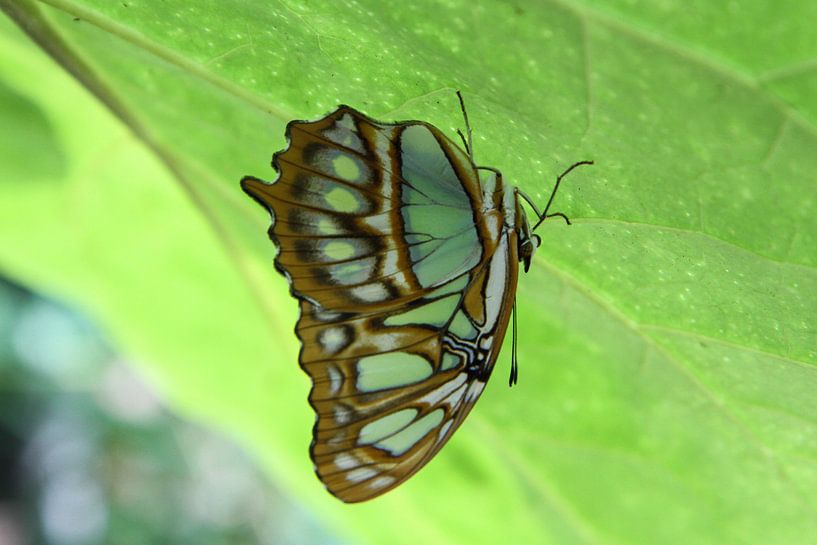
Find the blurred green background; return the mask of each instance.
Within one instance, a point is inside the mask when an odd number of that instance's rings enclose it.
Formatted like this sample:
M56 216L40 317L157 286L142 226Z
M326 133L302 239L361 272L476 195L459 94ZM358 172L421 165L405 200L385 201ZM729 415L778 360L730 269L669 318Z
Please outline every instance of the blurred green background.
M0 270L5 277L3 382L5 495L2 527L24 529L26 539L66 543L199 541L430 544L519 542L549 544L812 544L817 533L817 219L817 4L802 2L569 1L220 1L0 0ZM500 358L494 379L460 431L431 463L408 482L378 500L350 507L325 494L306 456L313 416L306 399L310 383L297 366L296 309L283 278L272 270L273 249L265 234L269 218L239 191L238 180L247 173L271 180L270 154L283 147L288 120L316 118L343 102L382 120L424 119L452 135L462 122L454 91L462 89L475 133L475 156L535 198L545 200L555 175L576 160L593 159L597 165L571 173L555 205L575 223L546 222L532 271L519 279L520 385L506 388L507 351ZM35 313L62 316L49 325Z
M251 457L228 438L172 414L134 369L132 364L110 348L105 335L79 313L7 281L0 281L0 541L3 545L36 544L130 544L141 543L206 544L271 543L292 544L313 543L340 544L304 506L269 483Z

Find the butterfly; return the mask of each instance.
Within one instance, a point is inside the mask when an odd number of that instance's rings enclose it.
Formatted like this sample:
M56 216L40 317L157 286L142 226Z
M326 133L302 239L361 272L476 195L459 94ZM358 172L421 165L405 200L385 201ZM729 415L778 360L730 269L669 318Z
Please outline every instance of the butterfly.
M310 451L317 475L331 493L345 502L362 502L389 491L417 472L437 453L463 421L483 391L499 354L515 301L519 262L527 272L540 239L532 232L548 217L560 216L569 223L564 213L547 214L561 179L575 167L591 161L578 162L561 174L542 213L519 189L506 187L498 169L475 166L471 130L461 94L457 91L468 137L458 130L464 150L433 125L421 121L379 122L344 104L317 121L292 121L286 126L287 148L274 154L272 164L278 175L272 184L249 176L241 180L242 189L270 212L272 223L267 233L278 249L274 267L286 277L301 309L295 332L301 342L299 364L312 380L309 402L317 414ZM537 215L537 223L530 227L520 199L525 199ZM516 365L513 361L510 383L516 382Z

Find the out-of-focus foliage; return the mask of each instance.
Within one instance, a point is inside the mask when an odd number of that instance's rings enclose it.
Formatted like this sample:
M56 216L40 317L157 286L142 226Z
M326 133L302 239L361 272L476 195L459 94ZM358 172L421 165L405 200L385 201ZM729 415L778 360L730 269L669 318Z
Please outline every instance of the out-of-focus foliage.
M78 314L0 279L0 539L3 545L75 545L152 543L217 545L235 543L340 543L321 529L312 516L268 484L253 461L227 439L171 415L127 363L113 353L97 331Z

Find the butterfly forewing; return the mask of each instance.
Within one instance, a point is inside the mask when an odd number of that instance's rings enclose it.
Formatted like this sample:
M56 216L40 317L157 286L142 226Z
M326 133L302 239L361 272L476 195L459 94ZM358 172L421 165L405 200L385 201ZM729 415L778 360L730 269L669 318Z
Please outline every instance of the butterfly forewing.
M280 177L271 185L249 177L241 181L245 191L269 209L274 220L268 232L279 248L275 266L288 277L294 295L301 300L301 316L295 329L302 343L300 363L314 383L309 399L317 415L311 452L318 475L332 493L347 502L363 501L391 489L422 467L441 447L465 417L482 390L495 361L506 327L516 282L516 233L502 228L503 220L495 195L487 203L475 168L468 157L435 127L419 122L381 124L350 108L342 107L317 122L291 122L286 130L290 146L272 159ZM493 192L502 198L501 185Z

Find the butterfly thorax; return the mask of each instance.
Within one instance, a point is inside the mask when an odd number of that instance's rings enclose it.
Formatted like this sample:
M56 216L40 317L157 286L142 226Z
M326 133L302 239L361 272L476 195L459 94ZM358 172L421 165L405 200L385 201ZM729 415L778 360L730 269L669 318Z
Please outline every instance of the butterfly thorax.
M524 269L527 273L532 258L537 246L531 232L529 223L516 188L507 192L500 172L495 169L486 169L481 171L480 184L482 189L483 211L483 216L489 224L489 230L494 227L492 234L498 240L500 233L493 225L490 219L492 212L497 213L503 219L501 228L508 232L512 232L516 240L518 260L524 263Z
M517 191L515 189L513 193L514 199L514 205L516 210L515 219L515 231L517 236L518 256L519 261L523 263L524 271L527 272L534 254L538 246L538 238L532 234L528 220Z

